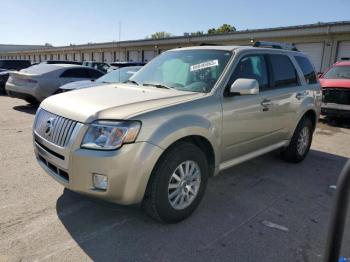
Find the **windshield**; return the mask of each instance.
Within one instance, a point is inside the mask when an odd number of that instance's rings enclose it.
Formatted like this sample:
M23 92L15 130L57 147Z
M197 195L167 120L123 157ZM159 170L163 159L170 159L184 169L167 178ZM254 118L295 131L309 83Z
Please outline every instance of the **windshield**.
M195 92L210 92L219 78L232 55L232 52L220 50L179 50L166 52L154 59L148 64L138 73L130 79L135 83L148 86L151 85L158 87L171 88L179 90Z
M334 66L336 67L332 67L329 71L324 74L323 78L328 79L350 79L350 66Z
M129 78L133 76L139 69L140 71L141 66L135 66L131 67L126 67L118 69L116 69L97 79L96 82L101 83L123 83L129 80Z

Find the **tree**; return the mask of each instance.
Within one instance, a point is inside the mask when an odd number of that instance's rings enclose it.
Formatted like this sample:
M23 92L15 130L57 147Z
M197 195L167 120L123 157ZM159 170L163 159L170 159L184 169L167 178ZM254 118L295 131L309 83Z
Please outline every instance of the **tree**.
M217 33L215 28L210 28L212 29L208 29L208 34L213 34Z
M199 36L204 34L204 32L202 31L198 31L194 32L191 32L190 35L193 36Z
M212 28L208 30L208 34L215 34L228 33L236 31L236 28L235 27L228 24L223 24L223 25L217 28L218 29Z
M154 39L158 39L167 38L173 36L169 33L164 31L160 32L157 32L151 35L150 38Z

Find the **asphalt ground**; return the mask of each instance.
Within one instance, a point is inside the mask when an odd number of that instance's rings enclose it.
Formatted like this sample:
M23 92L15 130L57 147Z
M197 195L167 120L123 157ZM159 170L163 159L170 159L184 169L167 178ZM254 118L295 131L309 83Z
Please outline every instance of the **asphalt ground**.
M322 261L325 247L331 209L336 191L329 186L335 185L340 172L350 154L350 127L349 123L322 120L315 133L312 149L305 161L299 164L290 164L281 160L277 152L271 153L234 167L213 178L209 182L206 194L200 206L190 218L178 224L172 225L161 224L148 217L135 206L125 207L90 199L65 189L46 174L36 162L33 151L31 130L36 109L27 105L24 101L0 95L0 261L201 261ZM348 221L344 239L342 255L350 258L350 222Z

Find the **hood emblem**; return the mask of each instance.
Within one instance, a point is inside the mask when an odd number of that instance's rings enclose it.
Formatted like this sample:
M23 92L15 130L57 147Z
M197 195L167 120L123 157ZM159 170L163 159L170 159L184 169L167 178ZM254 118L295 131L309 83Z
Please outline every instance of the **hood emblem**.
M56 119L52 117L53 118L49 118L46 122L45 130L45 134L47 137L51 137L52 131L53 133L54 124Z

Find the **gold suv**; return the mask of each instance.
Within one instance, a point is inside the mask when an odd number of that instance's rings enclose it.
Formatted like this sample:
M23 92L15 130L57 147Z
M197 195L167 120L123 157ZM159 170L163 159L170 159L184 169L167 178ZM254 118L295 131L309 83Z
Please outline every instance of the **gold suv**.
M36 115L33 131L34 147L38 162L46 172L65 187L77 192L123 205L140 203L152 217L168 223L177 222L189 216L201 202L209 178L230 167L273 150L281 149L283 158L292 162L301 162L307 155L320 111L321 93L314 69L309 60L303 53L282 48L245 47L239 46L203 46L170 50L163 53L146 65L125 84L102 84L97 87L55 95L43 101Z

